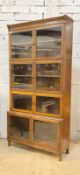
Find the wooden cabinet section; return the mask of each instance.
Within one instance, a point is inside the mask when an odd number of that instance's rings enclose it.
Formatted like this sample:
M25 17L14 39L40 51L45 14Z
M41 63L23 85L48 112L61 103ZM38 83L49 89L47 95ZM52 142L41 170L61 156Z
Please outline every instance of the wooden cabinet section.
M72 19L67 16L60 17L52 18L18 24L8 25L9 33L10 62L10 112L8 112L8 139L9 145L12 141L27 145L32 146L36 148L44 149L47 151L53 152L58 154L61 161L61 156L64 151L68 152L69 150L70 114L70 106L71 84L71 65L72 43Z
M50 119L47 117L43 118L43 116L37 116L36 118L36 115L30 114L21 113L17 112L11 112L13 111L9 112L8 113L8 142L10 145L11 141L19 143L28 145L33 147L42 149L43 150L45 149L46 151L53 152L53 154L55 149L55 153L56 153L60 152L59 157L60 161L61 160L61 156L62 148L60 148L62 142L62 138L60 138L60 136L62 132L63 123L63 119L50 118Z

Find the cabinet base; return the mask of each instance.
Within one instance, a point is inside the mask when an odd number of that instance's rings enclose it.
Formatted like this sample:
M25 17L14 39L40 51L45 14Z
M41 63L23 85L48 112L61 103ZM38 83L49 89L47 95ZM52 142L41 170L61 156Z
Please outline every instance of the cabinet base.
M11 141L8 141L8 146L11 146Z
M46 117L39 116L31 114L27 114L16 112L11 111L9 112L8 113L8 146L11 146L11 142L17 143L20 144L31 147L42 150L49 152L54 153L58 155L59 161L63 160L62 159L62 153L65 152L67 153L65 154L69 154L69 150L68 145L67 143L64 144L63 135L63 119L58 119ZM51 130L51 133L47 132L49 130ZM15 128L17 128L16 132L15 133ZM47 137L48 133L49 133L49 137ZM23 134L26 133L26 135ZM41 136L45 135L44 136L44 137ZM50 141L49 139L50 137ZM62 146L64 145L64 147ZM38 139L40 140L37 140Z
M44 151L44 148L40 148L39 146L33 146L25 143L23 144L16 140L15 142L13 139L8 141L8 146L11 146L11 142L14 143L23 145L34 148L35 149L43 150ZM45 150L46 152L50 153L51 152L57 155L58 156L58 160L61 161L62 161L62 156L63 152L56 152L55 150L51 151ZM66 149L66 154L69 154L69 149L70 148Z
M66 154L69 154L69 148L66 149Z

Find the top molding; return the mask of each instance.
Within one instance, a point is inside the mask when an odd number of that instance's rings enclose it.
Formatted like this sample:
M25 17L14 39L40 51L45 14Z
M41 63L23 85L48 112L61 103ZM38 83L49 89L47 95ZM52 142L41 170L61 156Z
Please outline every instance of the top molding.
M41 25L46 23L50 24L48 23L52 24L52 23L56 24L58 21L58 23L62 23L73 22L73 19L66 15L62 16L61 16L49 18L37 20L35 20L28 22L24 22L15 24L7 25L8 29L11 30L16 30L14 29L18 28L16 29L24 27L23 26L23 25L27 28L28 27L32 27L32 28L36 26L34 25Z

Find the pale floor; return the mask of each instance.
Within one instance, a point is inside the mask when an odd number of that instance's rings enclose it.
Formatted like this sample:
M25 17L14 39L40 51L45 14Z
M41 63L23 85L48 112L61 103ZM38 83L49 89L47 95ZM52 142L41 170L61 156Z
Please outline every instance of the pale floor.
M7 142L4 140L0 140L0 175L80 175L80 140L79 142L71 143L70 152L70 154L66 155L67 154L63 154L63 158L62 162L59 162L57 156L50 154L37 150L26 147L19 146L17 145L13 146L13 145L9 147L7 146Z

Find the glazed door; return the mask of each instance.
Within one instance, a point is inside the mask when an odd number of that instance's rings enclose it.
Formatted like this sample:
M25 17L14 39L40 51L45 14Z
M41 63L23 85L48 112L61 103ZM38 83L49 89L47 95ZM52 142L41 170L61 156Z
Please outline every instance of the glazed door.
M56 147L54 148L57 149L59 140L58 136L59 138L59 123L54 121L54 122L46 120L44 122L44 118L43 121L41 118L40 120L34 119L33 122L33 134L32 132L33 139L33 143L37 145L39 145L46 148L49 147L47 148L51 147L50 148Z
M20 91L25 90L30 90L28 91L33 90L33 77L32 79L33 75L33 71L32 64L30 63L24 63L26 64L20 63L21 64L17 63L19 64L12 64L11 67L11 89L16 90L22 90Z
M25 60L23 59L30 60L32 59L32 50L33 42L32 35L32 31L21 31L19 32L14 32L12 33L10 38L11 44L11 59L20 60L18 59Z
M33 101L32 94L33 93L24 93L20 92L22 93L18 92L12 92L11 95L11 110L17 111L24 112L32 113L33 107L33 106L32 103L33 105L32 99Z
M62 117L62 96L58 97L60 96L52 96L52 93L51 95L49 94L44 94L44 95L40 93L36 95L35 98L35 105L36 103L35 108L35 113L40 115L47 116L58 117Z
M15 60L30 60L34 57L42 59L54 58L58 58L63 56L63 50L64 32L64 26L59 25L57 26L53 26L51 24L49 28L49 26L45 27L40 27L37 29L36 27L36 30L26 31L28 30L22 31L14 32L11 34L10 35L11 49L10 47L11 52L10 57Z
M64 30L63 26L49 26L51 27L47 26L49 27L39 28L36 32L36 57L42 59L40 58L45 59L50 58L54 59L52 58L57 58L62 57L63 53L62 54L63 50L63 39L64 35L63 37Z
M62 90L62 64L60 63L54 62L56 63L52 62L53 63L49 62L41 63L43 62L39 63L37 63L36 66L36 90L39 91L47 91L51 92L54 91L58 92Z
M23 117L13 115L9 115L11 116L8 116L8 137L11 137L15 138L19 140L29 141L30 139L30 119L26 117L25 119L23 114Z

